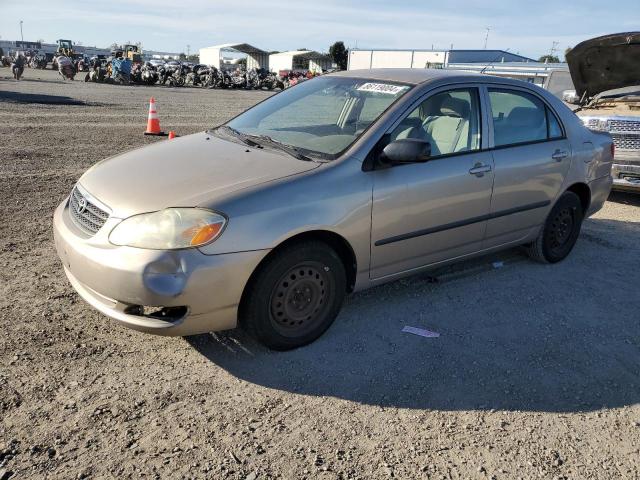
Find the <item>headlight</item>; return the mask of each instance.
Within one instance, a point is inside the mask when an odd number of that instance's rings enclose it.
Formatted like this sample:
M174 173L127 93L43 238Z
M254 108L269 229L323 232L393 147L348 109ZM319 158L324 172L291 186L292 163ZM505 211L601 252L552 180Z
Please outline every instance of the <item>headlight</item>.
M126 219L114 227L109 236L109 240L113 245L152 249L181 249L201 246L210 243L220 236L227 222L224 216L209 210L197 208L171 208L160 211L132 216Z
M582 120L585 126L591 130L600 131L608 131L608 123L607 119L604 119L596 117L582 117Z

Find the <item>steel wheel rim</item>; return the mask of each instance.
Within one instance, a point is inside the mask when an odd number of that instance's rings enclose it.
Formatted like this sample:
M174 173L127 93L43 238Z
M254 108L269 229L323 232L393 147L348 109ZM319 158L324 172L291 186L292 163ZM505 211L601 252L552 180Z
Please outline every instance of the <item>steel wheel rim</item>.
M575 222L572 208L566 207L559 211L554 217L550 225L548 233L548 239L551 250L555 252L564 248L570 240L573 232Z
M321 323L328 304L330 279L328 272L320 262L305 262L297 265L287 271L279 280L273 288L270 301L270 317L272 325L279 334L288 337L298 337L306 334L313 330Z

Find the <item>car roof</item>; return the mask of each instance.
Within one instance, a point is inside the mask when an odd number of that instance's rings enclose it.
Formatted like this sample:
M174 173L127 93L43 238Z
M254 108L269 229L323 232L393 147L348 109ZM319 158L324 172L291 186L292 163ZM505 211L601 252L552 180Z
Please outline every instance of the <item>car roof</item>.
M375 80L397 82L412 84L416 85L442 79L446 79L452 81L474 81L486 83L492 83L492 79L496 78L489 75L441 69L413 68L386 68L382 69L372 69L350 70L342 71L328 74L332 76L340 76L354 78L363 78ZM507 84L509 79L499 79L502 80L507 80Z

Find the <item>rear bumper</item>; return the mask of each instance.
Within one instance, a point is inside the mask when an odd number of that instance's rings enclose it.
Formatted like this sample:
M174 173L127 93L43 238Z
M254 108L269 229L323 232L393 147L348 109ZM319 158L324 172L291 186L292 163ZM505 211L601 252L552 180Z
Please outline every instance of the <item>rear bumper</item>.
M57 251L69 281L83 299L99 311L129 328L160 335L181 336L234 328L237 324L237 310L245 286L250 276L269 250L215 255L206 255L196 249L165 251L113 246L108 241L108 233L119 220L111 219L91 238L84 237L70 219L66 199L54 213L54 236ZM142 307L167 307L174 315L162 316L145 314Z
M613 178L613 189L627 191L640 192L640 151L616 151L611 174Z

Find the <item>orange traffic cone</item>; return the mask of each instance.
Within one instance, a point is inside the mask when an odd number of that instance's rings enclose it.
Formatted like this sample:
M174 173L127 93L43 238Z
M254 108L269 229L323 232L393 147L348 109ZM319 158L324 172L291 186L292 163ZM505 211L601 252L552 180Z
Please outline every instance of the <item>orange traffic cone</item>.
M176 136L175 132L174 131L170 131L168 135L168 139L170 140L175 138Z
M147 130L143 133L146 135L154 135L161 136L165 135L160 128L160 124L155 104L155 99L152 97L150 100L148 117Z

